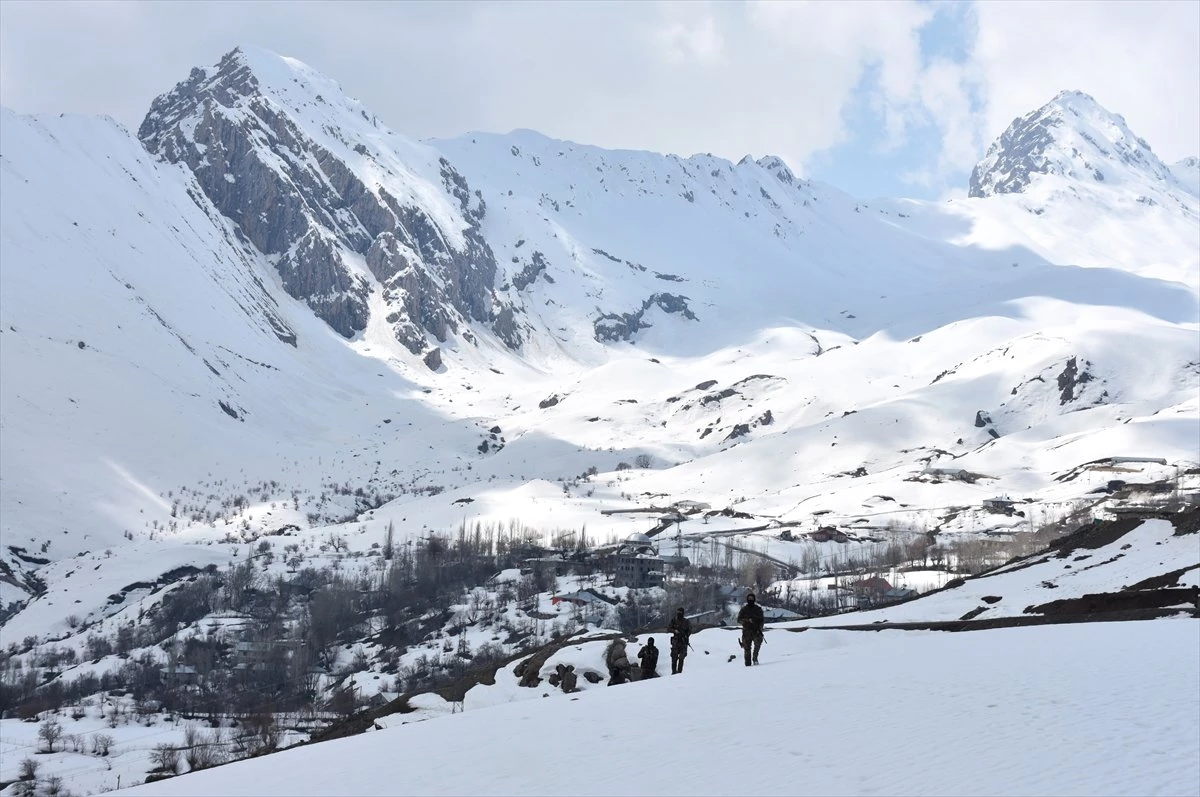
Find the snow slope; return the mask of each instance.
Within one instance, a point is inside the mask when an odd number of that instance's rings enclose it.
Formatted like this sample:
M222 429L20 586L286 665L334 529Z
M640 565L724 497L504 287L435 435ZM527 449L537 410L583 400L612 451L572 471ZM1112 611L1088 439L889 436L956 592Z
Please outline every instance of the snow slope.
M522 701L297 749L117 793L162 795L241 794L669 794L922 794L926 795L1193 794L1200 788L1200 664L1200 627L1193 621L1164 621L1025 628L975 633L817 631L771 635L762 666L746 671L740 663L722 664L616 689L596 690L568 698ZM1153 651L1153 677L1146 677L1148 651Z
M976 219L970 238L993 245L1024 237L1034 251L1059 258L1054 262L1123 267L1145 276L1169 279L1195 287L1200 245L1196 232L1198 212L1195 184L1195 164L1186 160L1168 168L1152 151L1149 144L1131 131L1121 116L1111 113L1083 92L1065 91L1038 110L1016 120L990 148L971 176L970 197L988 199L986 213L978 213L982 204L967 202L965 212ZM1061 235L1068 228L1074 235Z
M279 502L347 475L336 463L359 456L354 440L379 452L352 472L355 484L395 493L414 476L393 477L394 461L417 470L433 443L453 448L456 433L465 451L477 444L477 434L412 400L420 389L403 376L404 366L361 356L285 293L181 170L158 163L124 130L105 119L20 117L5 110L2 119L4 141L0 313L4 377L0 382L2 436L0 513L5 545L22 548L28 560L4 552L18 569L37 559L57 560L101 552L129 541L181 537L195 515L210 532L229 523L234 493L250 494L252 483ZM295 518L255 501L261 523L281 525Z
M1200 194L1200 157L1192 156L1183 159L1170 166L1171 171L1178 183L1194 195Z
M974 577L962 578L932 594L882 608L772 623L768 628L766 655L774 660L775 643L797 632L880 625L949 628L948 622L970 620L975 626L953 626L955 630L993 623L998 626L1109 619L1190 613L1195 618L1200 577L1200 544L1195 531L1186 534L1187 524L1155 519L1126 521L1083 528L1047 549ZM607 674L603 653L608 637L590 639L586 633L542 658L527 657L524 663L498 668L494 683L471 685L457 705L433 692L408 698L408 705L417 711L382 714L373 720L375 727L389 727L515 701L549 696L564 699L549 680L560 665L573 665L577 674ZM695 654L688 659L686 670L724 668L738 651L733 626L703 629L693 635ZM669 650L669 634L644 634L627 647L631 662L652 636L660 650ZM530 661L537 661L538 686L522 685L516 671ZM763 593L766 600L780 597L789 585L782 581L771 584ZM577 687L583 692L607 688L603 680L595 685L581 677ZM562 604L541 607L546 614L562 616L572 610ZM835 578L814 587L802 582L796 588L830 590L838 586ZM1064 607L1063 603L1081 599L1093 601L1093 606ZM731 622L738 607L735 601L723 620ZM895 578L920 578L920 573L900 573ZM970 633L981 638L983 630Z
M904 604L848 615L813 618L804 625L826 626L850 623L867 624L883 621L893 623L951 621L967 615L979 620L1044 614L1036 608L1054 602L1099 595L1130 592L1137 584L1183 570L1174 578L1164 578L1167 587L1200 587L1200 540L1193 534L1180 536L1168 521L1157 519L1138 524L1128 533L1097 547L1054 549L1023 559L968 580L960 585ZM1186 607L1188 602L1181 598L1179 604Z

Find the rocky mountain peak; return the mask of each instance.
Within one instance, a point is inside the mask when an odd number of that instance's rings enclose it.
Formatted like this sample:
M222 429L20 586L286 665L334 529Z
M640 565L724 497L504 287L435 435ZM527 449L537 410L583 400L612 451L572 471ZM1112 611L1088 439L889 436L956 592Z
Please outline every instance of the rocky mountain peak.
M1170 171L1152 151L1147 143L1132 132L1122 117L1108 111L1089 95L1079 91L1063 91L1042 107L1015 120L990 147L971 175L969 193L970 197L985 197L998 194L1023 192L1038 175L1056 175L1073 180L1114 184L1133 181L1161 182L1169 179Z
M1191 156L1182 159L1171 165L1170 169L1177 182L1194 196L1200 195L1200 157Z
M494 294L496 259L479 230L486 209L481 196L437 151L392 133L335 82L297 61L255 48L238 48L226 54L214 67L194 69L186 80L155 100L137 135L147 149L167 162L186 164L207 196L248 243L275 266L288 293L306 304L341 335L351 338L366 328L370 313L368 299L378 288L385 302L386 322L397 340L416 355L472 322L486 324L511 348L521 344L512 309Z
M785 162L778 156L771 155L760 158L756 161L757 165L772 174L783 183L790 186L796 182L796 178Z

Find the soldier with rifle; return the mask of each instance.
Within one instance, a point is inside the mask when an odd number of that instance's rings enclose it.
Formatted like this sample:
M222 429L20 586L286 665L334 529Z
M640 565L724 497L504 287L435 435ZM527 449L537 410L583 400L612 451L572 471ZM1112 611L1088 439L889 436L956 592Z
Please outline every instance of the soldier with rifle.
M683 607L678 607L667 628L671 633L670 653L671 657L672 674L681 673L690 643L690 636L692 632L691 621L685 616Z
M739 643L743 650L745 665L758 664L758 656L763 640L764 615L762 608L758 605L754 593L747 593L746 601L738 613L737 620L741 625L742 631Z

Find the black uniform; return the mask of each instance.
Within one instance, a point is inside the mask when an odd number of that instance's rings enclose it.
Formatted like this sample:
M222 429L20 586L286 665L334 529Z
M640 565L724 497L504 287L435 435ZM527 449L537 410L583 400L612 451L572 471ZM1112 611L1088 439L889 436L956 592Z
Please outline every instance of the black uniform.
M747 595L746 602L739 612L737 619L743 628L740 643L744 653L745 665L758 664L758 656L763 640L763 633L764 617L762 609L757 603L754 595L751 593Z
M643 679L657 677L656 667L659 655L659 650L655 644L653 638L647 641L646 646L642 647L638 654L638 658L641 665L641 675Z
M687 652L692 626L690 621L685 617L683 608L679 608L669 624L668 628L672 635L671 640L671 650L672 674L677 674L682 672L684 662Z

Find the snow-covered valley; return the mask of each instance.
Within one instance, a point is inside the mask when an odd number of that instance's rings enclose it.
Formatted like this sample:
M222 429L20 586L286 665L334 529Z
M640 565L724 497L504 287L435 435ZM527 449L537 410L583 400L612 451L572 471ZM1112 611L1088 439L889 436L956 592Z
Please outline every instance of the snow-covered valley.
M1195 505L1200 494L1200 209L1193 162L1167 166L1115 115L1074 91L1014 122L976 169L969 198L942 202L858 198L795 176L778 157L726 160L600 149L520 131L415 143L390 130L328 78L293 60L243 47L158 98L137 135L104 118L0 115L0 608L5 694L0 782L14 782L38 726L7 717L42 717L47 686L83 713L71 734L113 733L115 756L53 757L70 792L105 789L146 779L153 743L181 744L188 722L263 713L263 705L207 705L205 679L231 684L263 669L261 647L289 639L277 665L307 693L269 747L301 740L328 723L572 635L654 630L663 605L698 594L687 584L724 581L760 589L780 610L815 615L875 605L848 585L875 574L899 590L928 591L1035 551L1076 527L1133 513L1158 518ZM1174 713L1195 705L1195 621L1165 618L1111 630L1053 626L953 635L815 630L818 625L950 621L982 606L981 621L1183 570L1177 588L1196 587L1197 538L1156 520L1138 534L1139 553L1097 552L1107 566L1034 601L1045 575L997 593L1003 569L932 596L856 615L812 617L813 632L770 635L780 679L751 687L777 695L784 682L901 659L868 702L941 665L956 678L942 695L950 709L978 666L1010 671L1032 646L1065 661L1088 662L1110 643L1126 653L1090 682L1046 670L1038 690L1067 690L1083 703L1146 644L1193 648L1167 675L1193 692L1126 691L1138 719L1187 746L1197 730ZM648 591L616 586L601 560L632 534L650 532L656 553L689 559ZM862 754L849 752L802 793L953 792L956 781L878 769L859 783L835 779ZM522 713L541 730L580 719L604 725L658 684L640 684ZM491 710L431 723L412 754L425 761L447 745L437 734L488 734ZM518 767L491 780L412 780L402 792L505 793L524 775ZM127 685L131 662L193 698L165 707L153 684ZM766 736L805 735L783 702L760 726ZM170 793L237 792L227 768ZM613 603L565 611L554 598L590 587ZM597 763L660 737L623 735L595 748ZM869 745L903 734L916 705L899 705ZM650 764L592 790L682 791L633 777ZM986 670L993 703L1029 701L1033 685L1000 685ZM1162 794L1197 782L1195 761L1163 771ZM1103 762L1117 740L1100 727L1076 748ZM1014 791L1071 791L1031 766ZM301 767L279 793L329 793ZM654 702L684 730L719 708L699 704L686 715ZM1071 759L1120 793L1139 791L1101 767ZM702 692L724 693L727 676L696 667ZM735 786L700 766L695 780L723 793ZM749 752L759 769L788 752L770 746ZM858 725L829 729L830 745L844 749ZM822 686L816 716L845 698ZM587 793L590 787L549 779L546 790ZM721 728L694 746L728 745ZM1008 791L999 781L978 781L977 793ZM344 791L390 790L368 779ZM673 681L652 700L679 700Z

